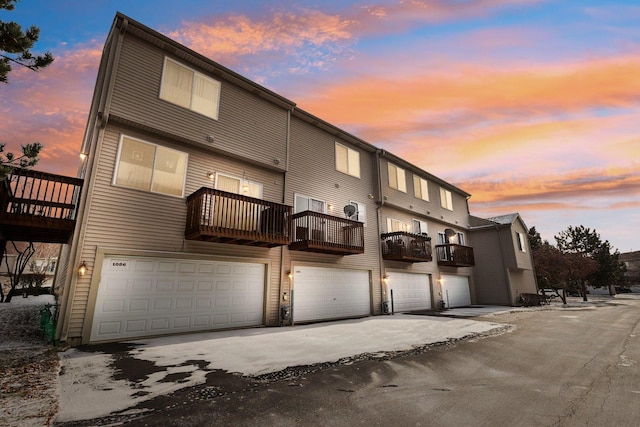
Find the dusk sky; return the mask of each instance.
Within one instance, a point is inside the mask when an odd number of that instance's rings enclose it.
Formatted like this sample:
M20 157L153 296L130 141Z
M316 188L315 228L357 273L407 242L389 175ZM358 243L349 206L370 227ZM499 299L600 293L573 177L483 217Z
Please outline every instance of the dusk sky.
M0 11L0 20L39 26L42 33L33 53L52 52L56 62L38 73L14 67L7 84L0 83L0 139L14 151L21 144L38 141L45 145L37 170L76 176L79 152L103 45L117 10L297 103L299 107L375 145L393 153L472 194L470 201L471 214L485 218L519 211L528 227L535 226L544 238L555 244L553 236L571 225L594 228L620 252L639 250L640 214L640 2L591 0L493 0L317 1L108 0L20 0L12 12Z

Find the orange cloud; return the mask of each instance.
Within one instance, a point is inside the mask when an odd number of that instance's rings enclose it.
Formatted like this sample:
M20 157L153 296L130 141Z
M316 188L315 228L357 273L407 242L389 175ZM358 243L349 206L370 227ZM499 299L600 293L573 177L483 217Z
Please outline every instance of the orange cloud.
M94 41L85 45L78 46L73 50L54 52L55 60L52 65L37 73L23 69L11 74L10 83L3 88L4 92L0 102L3 119L0 123L2 142L7 142L7 151L18 152L20 145L37 141L44 145L37 169L69 175L75 175L78 163L78 153L81 144L102 49L102 45Z

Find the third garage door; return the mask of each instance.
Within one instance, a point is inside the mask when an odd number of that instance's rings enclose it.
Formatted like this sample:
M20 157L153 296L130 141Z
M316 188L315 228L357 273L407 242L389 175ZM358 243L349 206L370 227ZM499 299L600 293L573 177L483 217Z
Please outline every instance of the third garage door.
M304 322L371 315L371 300L369 271L307 266L296 266L294 270L293 317L294 322Z
M442 294L447 308L462 307L471 305L469 281L468 277L464 276L450 275L442 275Z
M393 291L393 309L397 312L417 310L427 310L432 308L431 303L431 292L430 279L428 274L417 274L397 272L388 272L388 289Z

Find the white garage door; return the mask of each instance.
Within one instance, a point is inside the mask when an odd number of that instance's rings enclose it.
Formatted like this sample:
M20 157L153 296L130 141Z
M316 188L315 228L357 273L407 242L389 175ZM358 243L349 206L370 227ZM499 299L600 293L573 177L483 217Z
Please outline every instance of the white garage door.
M203 260L171 259L144 257L107 256L104 260L92 326L91 341L111 340L213 329L262 325L263 321L265 274L265 264Z
M468 277L464 276L448 275L442 275L442 294L447 308L462 307L471 305L470 290Z
M417 310L427 310L432 308L431 303L431 291L429 275L425 274L418 274L395 272L388 272L388 289L393 291L393 308L395 312L399 312Z
M302 322L371 315L371 301L368 271L318 267L298 266L294 270L293 318L294 322Z

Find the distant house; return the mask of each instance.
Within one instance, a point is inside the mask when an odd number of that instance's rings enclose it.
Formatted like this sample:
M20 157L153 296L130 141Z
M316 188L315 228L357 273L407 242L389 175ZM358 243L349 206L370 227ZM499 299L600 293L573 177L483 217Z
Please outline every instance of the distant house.
M430 310L479 304L518 305L518 293L535 292L536 288L525 227L519 215L483 221L469 215L469 193L297 107L295 103L118 12L105 43L82 148L84 161L79 173L84 182L73 239L63 249L57 278L64 288L57 334L60 340L73 345L199 331L265 326L285 326L297 323L377 315L392 311Z
M640 251L636 251L632 252L620 253L620 261L624 263L627 270L625 274L632 288L636 292L640 292Z
M528 229L518 212L506 215L485 219L472 217L471 231L473 236L476 256L476 266L474 270L475 281L480 284L476 289L476 303L481 304L514 305L518 303L521 293L537 293L537 286L534 269L533 259L528 237Z

